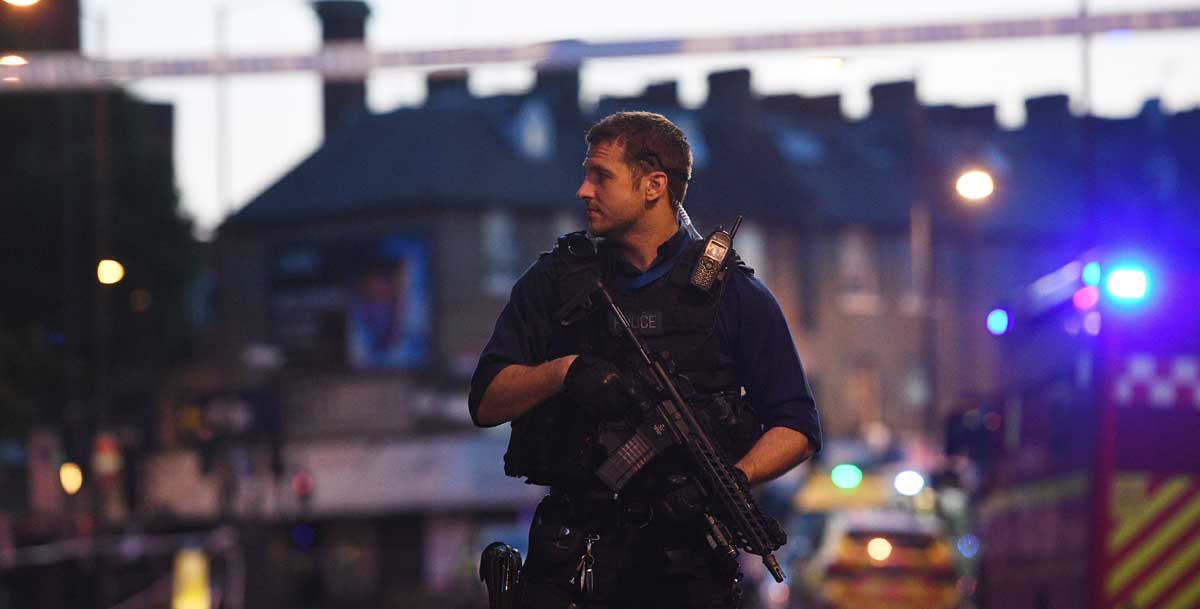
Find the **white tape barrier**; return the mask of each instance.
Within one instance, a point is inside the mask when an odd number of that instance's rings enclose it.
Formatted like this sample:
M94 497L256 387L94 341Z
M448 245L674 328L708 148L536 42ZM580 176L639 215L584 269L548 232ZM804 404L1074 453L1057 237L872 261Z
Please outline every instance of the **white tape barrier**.
M362 79L372 68L463 66L525 62L548 67L579 65L583 60L623 57L819 49L1092 34L1114 31L1150 31L1200 27L1200 8L1130 13L1117 13L1077 17L1045 18L733 36L592 43L573 40L521 46L373 52L358 43L328 44L316 55L277 55L225 57L101 60L87 59L75 53L40 53L0 52L0 59L7 55L21 56L19 60L0 61L0 93L36 90L105 88L144 78L310 71L318 72L328 80Z
M90 558L94 556L115 556L130 560L145 556L170 555L185 547L200 546L210 553L222 553L237 547L238 535L234 528L226 526L205 532L165 535L144 535L136 534L73 539L41 545L0 549L0 570L24 567L48 565L66 561Z

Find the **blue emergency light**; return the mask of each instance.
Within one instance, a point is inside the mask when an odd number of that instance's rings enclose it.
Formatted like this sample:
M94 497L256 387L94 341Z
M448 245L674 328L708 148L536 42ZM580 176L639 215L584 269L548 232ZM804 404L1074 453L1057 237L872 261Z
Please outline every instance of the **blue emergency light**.
M1009 314L1005 309L998 308L992 310L988 315L986 321L987 328L992 335L999 336L1005 334L1009 328Z
M1085 264L1082 270L1081 279L1085 286L1098 286L1101 282L1102 270L1100 264L1094 260Z
M1114 269L1109 273L1105 285L1107 293L1114 298L1120 301L1130 302L1139 301L1145 298L1148 288L1148 281L1147 274L1144 269L1131 266Z

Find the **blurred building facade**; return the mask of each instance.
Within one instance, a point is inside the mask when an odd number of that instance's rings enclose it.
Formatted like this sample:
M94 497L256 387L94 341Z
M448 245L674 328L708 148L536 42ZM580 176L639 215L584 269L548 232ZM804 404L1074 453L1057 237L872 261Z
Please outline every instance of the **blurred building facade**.
M148 103L121 90L9 93L0 96L0 207L5 215L0 230L6 254L0 261L6 289L0 312L0 607L34 606L50 608L110 605L139 591L161 574L162 564L136 551L119 564L95 560L101 551L89 542L130 525L141 452L146 449L161 378L171 366L188 356L190 324L185 318L185 299L197 257L190 224L179 212L173 167L174 109L170 104ZM0 55L34 51L79 51L79 2L69 0L22 6L0 2ZM116 285L100 285L96 272L99 259L119 260L125 275ZM69 538L85 548L67 553L54 543ZM76 471L75 487L60 472ZM68 461L74 470L59 470Z
M147 513L194 524L229 518L262 523L264 593L282 603L312 593L334 602L396 601L423 589L452 596L491 536L517 536L539 490L501 476L507 427L474 430L466 409L467 380L521 270L561 234L582 228L581 205L575 199L588 124L615 110L661 111L684 129L693 145L696 172L685 204L702 233L746 215L734 245L778 297L815 390L828 435L920 434L963 401L994 393L1003 367L984 322L988 308L1009 290L1120 229L1184 240L1200 197L1195 142L1200 111L1164 116L1152 102L1136 118L1112 121L1072 117L1065 95L1030 99L1024 128L1002 132L991 108L922 107L909 81L875 86L870 116L855 123L843 118L838 97L757 96L747 70L712 74L706 104L684 109L672 83L653 84L637 97L601 100L595 108L580 107L578 69L545 69L527 93L474 98L465 72L432 73L424 105L373 115L363 105L362 82L327 87L325 144L222 225L212 249L212 316L203 357L173 378L160 403L160 450L144 462L141 507ZM954 178L969 167L987 169L998 187L984 205L968 206L954 194ZM322 2L317 5L328 35L332 24L361 36L365 7L355 2ZM912 212L922 204L931 212L932 293L919 279L920 239Z

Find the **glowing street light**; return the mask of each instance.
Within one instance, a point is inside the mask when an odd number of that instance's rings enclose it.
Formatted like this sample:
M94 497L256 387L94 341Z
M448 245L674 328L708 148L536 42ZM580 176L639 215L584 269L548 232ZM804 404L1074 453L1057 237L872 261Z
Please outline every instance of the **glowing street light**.
M61 486L68 495L74 495L81 489L83 482L83 474L80 466L72 462L64 462L60 467L59 473Z
M970 170L963 173L958 177L955 187L959 195L970 202L981 202L993 193L995 184L991 175L985 171L979 170Z
M12 54L0 56L0 67L18 68L27 65L28 61L23 56ZM8 76L4 76L1 80L5 82L19 82L20 78L17 76L10 75Z
M22 7L26 7L31 6L38 3L41 0L3 0L11 5Z
M97 266L97 277L100 283L107 285L112 285L121 281L125 274L125 269L118 261L110 259L102 259Z

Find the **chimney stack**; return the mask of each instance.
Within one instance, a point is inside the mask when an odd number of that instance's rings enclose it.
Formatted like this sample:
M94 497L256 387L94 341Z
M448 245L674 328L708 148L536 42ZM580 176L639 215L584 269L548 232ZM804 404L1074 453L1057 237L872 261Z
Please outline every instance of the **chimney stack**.
M426 77L427 91L426 106L442 108L460 108L468 106L474 100L469 90L468 79L468 72L464 69L449 69L430 72Z
M1071 122L1072 118L1069 107L1069 99L1067 95L1057 94L1026 99L1025 103L1026 117L1026 128L1054 130L1055 129L1063 129Z
M871 118L878 118L888 120L905 120L911 110L920 105L916 93L916 85L914 81L902 81L877 84L870 87L870 94L872 103L871 112Z
M706 106L725 110L746 109L754 100L751 85L751 75L749 69L736 69L708 74L709 91Z
M365 21L371 10L363 0L319 0L313 4L321 23L323 43L356 41L365 45ZM348 115L358 112L366 107L365 77L359 80L338 82L324 82L323 89L324 117L324 134L327 138Z
M557 114L579 115L580 111L579 91L580 85L579 66L571 66L539 67L536 74L535 91L544 97Z
M679 107L678 96L678 90L676 81L666 81L651 84L646 87L643 94L643 98L650 103L664 106L675 107Z

